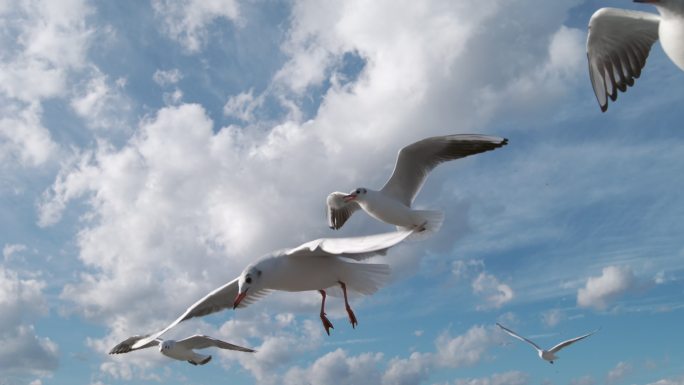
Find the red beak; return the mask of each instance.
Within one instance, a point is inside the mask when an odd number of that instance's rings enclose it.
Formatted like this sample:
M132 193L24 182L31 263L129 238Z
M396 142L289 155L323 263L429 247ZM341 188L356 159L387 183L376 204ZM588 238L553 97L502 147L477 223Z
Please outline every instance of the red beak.
M246 291L237 295L234 301L233 308L234 309L236 309L244 298L245 298L247 294L247 289Z
M355 194L351 194L349 195L343 196L343 200L346 202L352 201L352 200L356 199L357 196Z

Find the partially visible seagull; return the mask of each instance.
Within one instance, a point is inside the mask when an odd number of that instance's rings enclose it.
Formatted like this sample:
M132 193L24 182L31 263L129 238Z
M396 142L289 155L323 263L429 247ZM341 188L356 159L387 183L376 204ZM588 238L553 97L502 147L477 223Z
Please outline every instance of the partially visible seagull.
M376 190L360 187L347 194L340 192L332 192L327 198L328 216L328 224L331 229L340 229L351 215L360 208L376 219L396 226L400 229L415 229L432 233L438 230L442 223L444 215L441 211L417 210L411 209L411 204L423 185L430 171L441 163L492 150L506 145L508 140L500 137L472 134L457 134L427 138L402 148L399 152L393 173L382 189Z
M385 283L390 273L390 266L385 264L359 262L373 256L386 254L387 250L412 235L414 231L397 231L387 233L365 236L344 238L321 238L303 244L295 248L273 252L248 265L238 277L211 292L188 308L183 314L161 331L146 336L133 344L134 349L140 348L168 331L179 323L192 318L204 316L229 308L241 308L256 301L272 290L294 292L316 290L322 295L320 317L327 334L333 326L325 314L326 289L335 286L340 286L344 295L345 305L352 327L356 326L357 320L348 302L347 289L366 295L374 293Z
M587 41L587 51L590 79L601 110L605 112L608 107L608 98L615 102L619 91L625 92L628 86L632 86L641 73L652 45L656 40L660 39L661 45L666 54L680 69L684 70L684 0L634 0L634 2L653 4L661 15L645 12L611 8L601 8L593 14L589 22L589 31Z
M498 323L495 324L505 331L505 332L513 337L530 344L536 349L540 358L547 361L552 364L559 358L554 354L566 347L595 333L597 330L587 334L561 342L548 350L544 350L532 341L528 339L517 334L511 330L505 327Z
M133 336L123 341L112 348L109 354L118 354L127 353L136 350L143 349L159 345L159 351L164 355L173 359L182 361L186 361L193 365L203 365L207 363L212 359L212 355L203 355L195 352L194 349L202 349L210 347L215 347L223 349L254 353L255 350L243 347L210 337L203 335L195 335L178 341L172 340L164 340L156 338L140 346L133 346L140 340L146 338L146 336Z

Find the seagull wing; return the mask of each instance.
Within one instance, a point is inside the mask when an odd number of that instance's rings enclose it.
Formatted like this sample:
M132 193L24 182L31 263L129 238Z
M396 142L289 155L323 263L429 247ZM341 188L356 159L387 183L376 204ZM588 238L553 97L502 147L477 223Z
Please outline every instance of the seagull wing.
M234 300L238 293L238 277L211 292L188 308L183 314L165 328L142 339L133 345L133 349L137 349L162 335L181 322L192 318L199 317L215 313L233 307ZM243 308L260 298L266 293L254 292L245 298L238 307Z
M507 145L507 139L498 137L473 134L459 134L426 138L400 149L393 173L381 191L390 196L409 206L422 186L429 172L435 167L441 163L492 150Z
M180 345L187 349L202 349L210 347L218 347L218 348L252 353L256 351L255 350L236 345L217 339L208 336L202 335L196 335L177 341L176 344Z
M505 331L505 332L513 337L530 344L538 351L542 351L542 350L537 344L530 340L526 338L521 336L509 329L505 327L498 323L495 324L498 326Z
M593 14L589 22L589 31L587 41L587 51L590 79L601 110L605 112L608 107L608 98L615 102L619 91L625 92L628 86L632 86L634 82L640 75L653 44L658 38L659 16L652 13L611 8L601 8Z
M551 352L555 353L568 346L593 334L597 332L593 330L593 332L574 338L564 341L556 345L550 349L548 350Z
M361 261L376 255L384 255L388 249L398 244L414 233L415 230L403 230L373 235L342 238L321 238L303 244L295 248L285 251L285 255L296 256L339 256Z
M127 353L131 351L136 350L148 348L153 346L157 346L161 341L157 339L153 339L148 342L137 347L133 348L133 345L142 339L144 339L149 336L144 336L136 335L129 338L121 342L114 347L109 351L109 354L118 354Z
M336 230L342 227L344 224L354 212L360 208L357 202L353 201L349 202L344 202L343 197L348 194L340 192L334 192L329 194L326 201L327 205L327 218L329 227Z

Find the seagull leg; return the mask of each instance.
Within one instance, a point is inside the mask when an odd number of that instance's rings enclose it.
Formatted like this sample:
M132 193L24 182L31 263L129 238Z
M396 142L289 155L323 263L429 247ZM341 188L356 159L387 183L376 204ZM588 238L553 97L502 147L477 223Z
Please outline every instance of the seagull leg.
M331 322L327 318L324 310L326 297L326 292L323 290L319 290L319 292L322 296L322 300L320 313L320 317L324 327L327 334L330 335L329 329L334 328Z
M358 324L356 317L348 302L347 295L346 285L343 281L338 281L343 291L345 303L346 310L348 314L350 322L351 323L353 328Z

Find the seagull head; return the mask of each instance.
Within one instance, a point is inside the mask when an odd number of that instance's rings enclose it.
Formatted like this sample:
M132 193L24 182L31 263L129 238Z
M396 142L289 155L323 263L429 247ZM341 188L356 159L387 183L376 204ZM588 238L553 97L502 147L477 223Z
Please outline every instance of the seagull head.
M365 188L359 187L343 197L344 202L351 202L351 201L363 199L368 192L369 191Z
M262 275L262 271L256 266L248 266L242 273L239 278L238 283L238 293L234 301L233 309L237 308L241 302L247 295L250 289L255 290L254 288L260 286L260 279Z
M175 342L176 341L168 340L164 340L160 345L160 351L162 352L170 350L173 346Z

